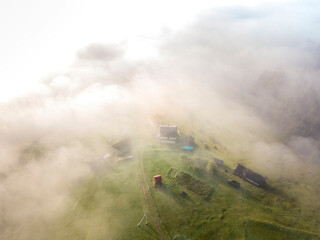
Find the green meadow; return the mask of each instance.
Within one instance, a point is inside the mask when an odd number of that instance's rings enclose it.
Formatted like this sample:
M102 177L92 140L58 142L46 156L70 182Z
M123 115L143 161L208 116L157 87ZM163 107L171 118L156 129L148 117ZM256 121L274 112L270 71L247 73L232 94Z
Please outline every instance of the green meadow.
M197 148L193 151L183 151L174 145L162 145L152 140L131 160L121 163L111 163L93 177L82 182L72 192L72 203L67 211L50 228L51 235L47 239L82 239L86 240L105 239L160 239L155 228L150 221L147 225L143 219L141 226L136 226L144 214L145 206L139 175L143 170L143 177L149 189L148 193L155 208L157 217L162 224L163 229L168 235L167 239L194 239L198 240L221 239L313 239L319 239L320 213L320 201L316 201L320 187L320 178L318 174L308 175L308 169L302 169L295 175L291 174L298 169L287 168L287 172L280 168L272 175L269 169L259 173L268 175L267 186L263 188L259 188L234 176L232 172L238 161L246 163L243 159L237 157L216 141L206 138L202 141L196 140ZM153 175L162 175L163 183L161 188L153 188L152 181ZM202 192L195 191L193 184L199 184L211 193L201 197ZM227 179L233 179L241 183L241 188L236 188L228 184ZM213 157L224 160L224 166L219 167L214 164ZM187 176L188 181L176 180L178 176ZM175 169L174 176L171 169Z

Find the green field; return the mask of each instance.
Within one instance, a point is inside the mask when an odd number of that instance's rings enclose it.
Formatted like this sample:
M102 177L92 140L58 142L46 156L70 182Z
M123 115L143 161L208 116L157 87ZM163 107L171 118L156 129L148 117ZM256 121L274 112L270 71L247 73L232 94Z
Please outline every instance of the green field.
M318 235L313 234L306 232L290 228L285 228L278 225L262 222L249 220L245 223L246 235L245 239L248 240L253 240L257 239L262 240L313 240L319 240L320 238Z
M225 167L212 166L211 162L212 152L207 152L200 150L191 153L181 152L180 150L170 147L166 149L156 146L146 151L144 156L145 171L151 187L151 180L153 175L158 174L162 175L165 183L163 189L152 191L153 197L161 217L172 237L179 234L189 237L191 239L246 239L248 235L245 234L256 233L250 239L261 239L258 232L265 233L256 225L251 224L249 231L243 229L248 229L247 219L255 219L263 221L273 222L275 226L281 225L299 229L303 229L314 232L319 230L313 226L319 225L319 219L306 214L308 212L302 212L302 207L298 199L293 196L290 196L290 192L285 192L270 180L268 186L264 189L258 188L246 182L241 181L241 188L237 189L227 184L227 179L231 178L240 181L231 172L231 167L234 163L232 158L228 159L228 154L225 154ZM185 186L178 183L168 176L168 170L173 167L183 171L206 183L215 189L213 195L210 200L204 200ZM187 193L186 197L180 196L182 191ZM309 239L301 237L291 239ZM270 227L269 232L274 231Z
M295 179L280 175L274 175L268 179L268 186L264 188L259 188L241 180L232 174L232 170L239 160L223 146L208 138L204 140L197 142L198 147L192 152L185 152L175 146L160 145L154 141L140 149L135 155L135 159L119 164L112 163L106 167L106 171L99 171L95 176L80 183L72 192L73 202L68 211L48 228L50 233L47 239L82 239L86 240L105 239L159 239L156 228L152 224L137 226L144 213L146 204L141 189L140 171L142 170L145 182L149 189L148 193L164 232L169 235L168 239L194 239L198 240L223 239L319 239L320 213L320 201L313 201L311 194L318 192L319 182L310 183L316 179L306 177L304 173L298 174ZM152 185L152 177L158 174L162 175L164 185L158 189L154 189ZM210 191L210 197L204 197L193 187L204 186L205 191ZM227 179L234 179L242 183L240 188L234 188L227 183ZM219 167L213 163L213 156L224 160L224 167ZM176 169L173 176L172 173L172 168ZM176 176L183 176L183 181Z
M138 182L138 160L125 163L113 166L111 170L106 173L96 176L83 184L74 192L73 196L76 201L71 210L66 213L53 227L50 239L81 239L85 240L102 239L151 239L147 233L141 229L137 228L137 224L143 215L142 202L140 190ZM151 231L147 227L146 231Z

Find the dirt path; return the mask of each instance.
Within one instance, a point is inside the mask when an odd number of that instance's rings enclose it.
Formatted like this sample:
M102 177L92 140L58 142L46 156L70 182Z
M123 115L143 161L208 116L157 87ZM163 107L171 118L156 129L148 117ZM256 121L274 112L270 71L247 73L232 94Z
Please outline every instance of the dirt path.
M143 198L143 205L144 211L148 211L148 218L151 223L154 227L158 235L161 240L169 240L171 239L165 228L162 223L157 211L150 193L149 187L145 180L143 162L142 156L141 155L139 162L139 173L140 187L142 192Z

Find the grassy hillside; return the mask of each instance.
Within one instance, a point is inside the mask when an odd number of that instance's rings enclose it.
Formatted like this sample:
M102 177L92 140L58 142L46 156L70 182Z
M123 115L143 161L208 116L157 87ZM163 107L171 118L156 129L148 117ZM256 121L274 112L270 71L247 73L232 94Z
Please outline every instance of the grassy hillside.
M257 239L262 240L297 240L301 239L306 240L319 240L320 236L310 233L290 228L285 228L281 226L274 224L264 222L248 220L245 224L245 239L248 240L253 240Z
M105 172L102 167L91 179L82 181L73 193L71 202L75 202L63 216L56 220L55 224L49 227L50 231L47 239L83 239L87 240L104 239L159 239L156 229L152 224L136 227L144 213L144 201L139 178L139 165L144 174L144 178L149 190L150 198L156 209L157 216L172 239L271 239L318 239L320 220L320 204L317 200L320 176L315 174L308 174L309 169L301 169L299 174L292 174L294 169L286 167L287 173L279 167L273 172L268 168L259 173L269 175L267 188L258 188L234 176L232 170L238 161L245 163L250 167L250 163L236 157L214 139L206 136L197 136L197 147L193 152L183 151L175 145L162 145L152 140L135 155L135 159L120 163L112 163L105 167ZM195 183L205 186L205 189L210 189L210 197L203 197L194 189L188 185ZM152 177L159 174L162 176L164 185L159 189L154 189L152 185ZM189 181L181 181L174 176L170 176L170 171L173 167L181 176L188 176ZM227 179L233 179L241 183L241 188L235 188L227 183ZM224 166L219 167L214 164L213 157L219 158L224 161Z
M137 225L143 215L142 202L140 190L138 182L138 160L133 160L125 163L107 167L109 171L101 174L80 185L76 192L74 192L73 197L77 201L66 214L58 220L52 230L53 233L49 239L63 239L67 240L72 239L94 240L99 239L153 239L146 231L152 231L148 227L138 228Z
M281 183L287 185L287 191L283 191L286 187L278 188L278 183L269 178L267 188L258 188L234 176L231 171L234 166L234 160L231 155L227 153L223 154L198 149L194 152L182 152L173 146L154 146L144 153L144 162L146 174L151 188L152 175L160 174L163 176L164 186L159 190L155 189L152 193L157 207L161 217L172 237L179 234L186 236L192 239L245 239L246 237L244 229L250 227L248 234L255 233L250 239L261 239L259 238L253 238L260 232L260 226L252 224L246 225L248 219L254 219L272 222L276 225L287 226L292 228L303 229L314 232L318 231L317 227L320 222L315 216L311 217L308 212L302 211L302 205L299 199L292 194L289 183ZM168 170L172 168L176 168L181 170L206 183L216 190L210 200L204 200L198 195L191 191L184 185L178 183L168 176ZM225 167L218 167L212 164L214 155L221 158L225 161ZM241 182L241 188L237 189L229 185L226 180L231 178ZM182 191L188 194L185 196L181 195ZM319 203L314 203L312 207L316 207ZM291 239L309 239L300 237ZM268 228L271 235L272 235L272 228Z

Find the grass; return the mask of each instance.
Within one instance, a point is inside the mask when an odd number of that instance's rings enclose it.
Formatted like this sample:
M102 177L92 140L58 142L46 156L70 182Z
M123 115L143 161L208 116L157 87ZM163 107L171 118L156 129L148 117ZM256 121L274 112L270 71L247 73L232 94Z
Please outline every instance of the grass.
M308 175L305 168L301 170L296 174L292 174L293 170L286 167L287 175L282 165L276 169L278 175L271 176L273 169L266 167L265 171L270 177L267 188L258 188L234 176L232 171L239 159L227 151L225 147L208 137L200 138L202 134L198 133L196 140L199 147L192 152L185 152L174 146L167 146L154 143L145 148L142 155L145 177L151 191L151 195L160 217L172 239L194 239L198 240L223 239L262 239L318 239L320 223L320 205L318 200L320 185L320 179L318 174ZM110 239L124 240L129 239L156 239L157 236L152 226L143 225L140 229L136 226L143 214L142 203L138 177L138 158L121 164L109 166L108 172L99 174L80 185L73 193L73 199L76 203L53 225L49 239L81 239L85 240ZM162 175L163 187L155 190L152 185L153 175ZM242 184L238 190L227 183L227 179L235 179ZM224 160L224 167L218 167L213 162L213 156ZM215 192L208 198L211 192L213 188ZM180 194L185 191L185 195Z
M310 233L304 231L300 231L295 229L290 228L286 228L281 226L269 223L258 221L257 221L250 220L245 223L246 235L246 240L257 240L255 239L264 240L320 240L320 236Z
M152 193L154 200L161 218L172 237L179 234L192 239L246 239L246 234L245 227L249 219L257 219L261 221L266 221L273 222L274 226L285 226L298 229L293 230L299 232L298 228L306 231L317 232L318 228L312 227L320 224L319 218L308 216L303 212L297 198L287 189L279 183L269 180L269 184L267 188L261 189L239 179L232 174L232 165L235 165L233 160L229 160L229 154L225 157L221 154L216 156L225 160L225 167L217 167L215 166L208 171L208 166L212 158L212 152L201 150L202 149L190 153L181 151L171 146L154 146L144 153L144 161L145 171L150 188L152 189L152 175L161 174L163 178L164 187L160 190L154 189ZM216 189L211 199L207 201L190 189L187 183L190 176ZM235 179L241 182L241 189L236 189L226 183L228 178ZM187 192L187 197L180 196L182 191ZM185 178L180 175L183 170ZM307 219L312 220L312 223L305 220ZM169 169L179 169L179 171Z
M69 209L63 216L58 219L52 231L50 239L63 239L67 240L72 239L82 240L111 239L121 239L125 240L138 239L155 239L152 236L154 230L150 227L146 226L142 223L142 228L138 228L137 225L143 215L142 202L138 180L138 160L134 160L114 166L113 170L106 174L94 177L88 180L73 193L76 204Z

